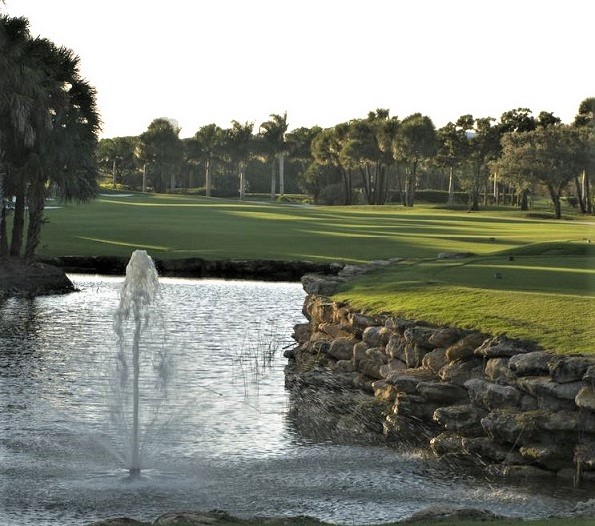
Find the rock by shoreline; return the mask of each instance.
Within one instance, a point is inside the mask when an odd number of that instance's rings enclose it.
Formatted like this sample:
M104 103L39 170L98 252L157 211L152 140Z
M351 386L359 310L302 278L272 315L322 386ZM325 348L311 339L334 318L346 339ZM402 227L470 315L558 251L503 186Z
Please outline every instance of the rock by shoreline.
M18 258L1 258L0 263L0 297L13 296L32 296L67 293L76 290L73 284L66 275L64 270L48 264L36 261L29 262Z

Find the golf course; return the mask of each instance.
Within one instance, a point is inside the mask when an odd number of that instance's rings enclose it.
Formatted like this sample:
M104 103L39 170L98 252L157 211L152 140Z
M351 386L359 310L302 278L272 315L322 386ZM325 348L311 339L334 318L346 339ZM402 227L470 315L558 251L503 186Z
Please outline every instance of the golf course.
M359 264L376 260L392 260L392 264L355 280L335 297L370 313L382 312L535 341L546 350L567 354L592 354L595 337L595 249L595 223L566 206L563 220L552 220L546 203L536 203L530 213L504 206L477 212L421 204L408 208L399 205L330 207L256 200L239 201L187 195L102 192L97 200L82 205L48 203L39 256L128 256L136 249L146 250L153 258L166 259L197 257L207 260L230 259L265 259Z

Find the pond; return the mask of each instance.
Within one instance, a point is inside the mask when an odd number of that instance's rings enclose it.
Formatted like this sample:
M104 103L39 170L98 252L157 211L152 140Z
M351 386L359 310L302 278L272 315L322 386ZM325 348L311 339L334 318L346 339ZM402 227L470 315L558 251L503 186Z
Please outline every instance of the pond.
M540 517L568 509L581 496L564 487L533 489L498 482L447 469L423 455L400 453L383 446L343 445L307 440L290 419L290 395L284 388L284 349L291 345L292 325L305 322L301 311L304 295L301 284L208 280L160 279L164 335L157 335L156 326L145 326L146 336L170 358L168 387L162 396L147 384L142 409L150 417L144 429L143 464L140 479L127 476L125 430L113 424L114 373L117 367L118 342L113 326L123 278L71 275L78 292L60 296L4 300L0 307L0 524L7 526L51 526L81 524L118 515L148 520L168 511L222 509L239 516L273 516L308 515L335 523L360 524L402 519L428 506L454 504L482 508L511 516Z

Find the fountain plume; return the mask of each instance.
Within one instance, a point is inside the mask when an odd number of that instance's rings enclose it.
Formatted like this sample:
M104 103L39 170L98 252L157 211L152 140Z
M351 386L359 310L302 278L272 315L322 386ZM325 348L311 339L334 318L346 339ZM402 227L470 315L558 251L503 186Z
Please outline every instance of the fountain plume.
M141 471L144 442L142 419L144 409L141 404L143 398L142 387L151 380L142 376L146 374L153 378L154 382L153 388L159 391L165 391L171 370L171 364L163 345L153 337L145 338L146 334L159 326L163 328L163 343L165 339L165 328L159 306L160 294L158 275L152 258L143 250L137 250L132 254L126 269L126 277L120 292L120 301L114 317L114 329L118 340L117 363L117 372L114 379L113 388L116 394L110 415L113 422L117 427L122 428L129 441L127 459L130 477L138 477ZM155 422L148 422L144 429L152 426ZM154 405L150 410L156 410Z

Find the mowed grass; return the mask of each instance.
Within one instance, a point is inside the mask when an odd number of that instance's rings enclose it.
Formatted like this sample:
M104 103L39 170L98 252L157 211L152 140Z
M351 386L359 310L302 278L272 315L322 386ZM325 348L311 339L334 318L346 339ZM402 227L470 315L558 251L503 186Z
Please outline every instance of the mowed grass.
M134 249L145 249L154 257L162 259L197 257L208 259L230 258L360 262L397 257L430 258L443 251L469 251L482 255L542 241L582 239L591 235L593 226L585 222L551 221L528 219L515 212L492 212L472 213L419 206L409 209L399 206L319 207L271 203L245 202L178 195L134 194L130 197L119 197L115 194L100 197L97 201L84 205L71 205L45 211L48 221L43 230L39 254L46 256L79 255L129 255Z
M404 262L365 276L336 297L369 312L385 312L440 323L533 340L543 347L562 353L595 353L595 224L587 220L553 220L525 217L518 211L506 209L471 213L420 205L407 209L401 206L381 206L325 207L213 199L192 196L136 194L125 197L115 194L102 196L90 204L48 209L39 254L43 256L83 255L111 255L128 256L136 249L143 249L156 259L195 257L207 259L262 259L360 263L378 259L405 258ZM440 252L470 252L477 256L468 259L437 261Z

